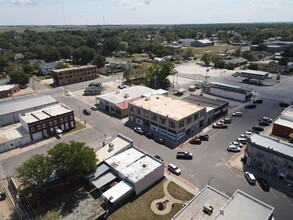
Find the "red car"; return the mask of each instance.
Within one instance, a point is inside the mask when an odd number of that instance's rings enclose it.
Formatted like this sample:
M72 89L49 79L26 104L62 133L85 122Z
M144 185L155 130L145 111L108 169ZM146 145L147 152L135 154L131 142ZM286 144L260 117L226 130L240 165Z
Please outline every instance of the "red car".
M201 139L199 138L193 138L189 140L189 143L192 144L201 144Z

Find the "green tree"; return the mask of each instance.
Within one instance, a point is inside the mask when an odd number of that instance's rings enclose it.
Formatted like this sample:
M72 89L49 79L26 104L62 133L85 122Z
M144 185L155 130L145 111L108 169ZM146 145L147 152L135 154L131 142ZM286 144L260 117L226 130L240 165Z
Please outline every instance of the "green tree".
M224 61L222 56L215 54L214 53L211 57L211 61L213 62L215 67L222 68L223 68Z
M58 176L68 178L76 177L80 177L84 175L88 171L96 169L96 156L92 148L90 148L81 142L71 141L68 143L59 143L47 152L50 159L50 163L52 164L53 168Z
M184 51L184 53L189 59L189 57L193 56L193 52L192 48L188 47L190 48L186 48Z
M257 63L249 63L248 68L248 69L255 70L259 70L259 67Z
M211 61L211 55L208 53L204 53L201 58L201 62L202 60L207 67L210 63Z
M95 64L98 68L103 67L104 67L104 66L106 63L106 58L103 56L98 55L94 57L93 64Z
M9 59L8 58L4 56L0 56L0 72L4 71L5 67L7 67L9 62Z
M82 46L74 50L72 56L73 54L73 61L77 64L84 65L90 63L94 58L96 54L96 52L92 49L86 46Z
M60 55L58 50L54 47L49 47L51 48L47 48L44 54L44 58L46 62L51 62L56 61L60 59Z
M46 179L52 175L53 171L53 169L49 160L48 161L48 157L42 154L38 154L33 156L29 159L30 160L25 161L22 165L16 168L16 174L17 178L21 181L22 187L25 191L33 191L42 187L46 184Z
M67 68L70 66L68 64L63 62L59 62L55 68L56 69L62 69Z
M18 85L23 86L29 83L29 79L30 79L28 74L24 73L24 71L22 67L18 65L14 64L12 64L8 67L7 72L11 82L15 84L20 84Z

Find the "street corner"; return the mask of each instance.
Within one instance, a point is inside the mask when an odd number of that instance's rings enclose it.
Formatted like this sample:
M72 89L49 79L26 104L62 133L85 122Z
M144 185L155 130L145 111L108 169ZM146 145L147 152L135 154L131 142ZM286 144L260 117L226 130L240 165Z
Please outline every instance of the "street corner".
M243 172L243 165L241 157L242 159L244 156L245 151L240 151L242 152L234 154L229 158L228 162L229 166L239 171Z

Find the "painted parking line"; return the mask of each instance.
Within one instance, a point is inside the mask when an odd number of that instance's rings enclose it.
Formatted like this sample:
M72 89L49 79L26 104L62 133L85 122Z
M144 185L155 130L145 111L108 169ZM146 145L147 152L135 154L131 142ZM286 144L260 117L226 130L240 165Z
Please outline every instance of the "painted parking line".
M275 193L271 190L270 192L271 192L276 199L278 199L278 198Z

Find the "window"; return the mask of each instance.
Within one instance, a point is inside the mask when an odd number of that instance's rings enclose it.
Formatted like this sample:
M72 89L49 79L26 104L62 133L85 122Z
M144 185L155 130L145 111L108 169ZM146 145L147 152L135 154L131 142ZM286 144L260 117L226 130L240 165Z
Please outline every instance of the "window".
M197 120L198 118L198 113L194 115L194 120Z
M68 119L67 117L64 117L64 120L65 122L69 120Z
M70 115L70 120L73 120L73 115Z
M60 118L60 123L63 123L63 118Z
M44 122L42 125L42 128L46 128L46 124Z
M169 127L174 128L175 128L175 122L170 120L169 121Z
M157 116L155 115L151 115L151 119L155 121L157 121Z
M37 130L41 130L41 125L37 125Z
M54 120L54 125L57 125L57 120Z
M141 113L140 109L136 109L136 112L139 116Z
M53 125L52 121L49 121L49 126L52 126Z
M145 112L144 110L143 115L145 118L149 118L149 114L146 110Z
M161 124L166 124L166 119L161 117L160 116L159 120Z
M187 124L190 124L192 121L192 117L188 117L187 120Z
M33 127L31 127L30 130L31 132L35 132L35 128Z
M184 125L184 120L181 120L179 123L179 128L182 128Z

